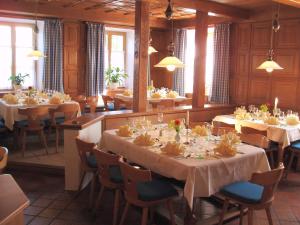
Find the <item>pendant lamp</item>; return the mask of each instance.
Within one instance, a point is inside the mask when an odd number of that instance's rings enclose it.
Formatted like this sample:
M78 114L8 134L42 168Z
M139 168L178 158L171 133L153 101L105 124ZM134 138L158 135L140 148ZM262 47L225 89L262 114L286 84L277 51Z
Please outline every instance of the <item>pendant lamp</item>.
M278 7L278 10L276 14L274 19L272 21L272 26L270 42L270 47L267 60L262 63L257 69L264 70L265 70L269 73L271 73L275 70L281 70L283 69L278 63L273 60L274 51L273 49L273 45L274 33L278 32L280 28L279 19L279 10L280 4Z
M173 26L173 22L172 18L173 12L170 0L168 0L168 6L165 12L166 18L169 20L171 20L172 26L172 40L168 46L169 56L168 56L163 59L157 64L154 66L157 67L167 68L167 70L172 72L177 68L182 68L184 67L184 63L174 55L174 51L175 47L173 39L173 30L174 30Z

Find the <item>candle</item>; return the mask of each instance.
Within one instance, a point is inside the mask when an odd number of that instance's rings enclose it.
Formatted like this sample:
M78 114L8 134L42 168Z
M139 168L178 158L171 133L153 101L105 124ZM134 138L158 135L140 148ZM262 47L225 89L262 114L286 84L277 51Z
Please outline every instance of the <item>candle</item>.
M274 109L277 110L278 102L278 98L276 96L275 101Z
M151 86L154 87L153 84L153 80L151 80Z
M189 126L189 111L187 109L186 116L186 125Z

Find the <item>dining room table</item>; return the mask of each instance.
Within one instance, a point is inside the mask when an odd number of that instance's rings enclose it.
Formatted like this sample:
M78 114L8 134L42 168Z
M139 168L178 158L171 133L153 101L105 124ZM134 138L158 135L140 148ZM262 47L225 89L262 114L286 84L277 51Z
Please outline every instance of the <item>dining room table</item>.
M254 172L262 172L271 170L264 150L260 148L242 143L237 144L237 154L231 157L216 155L214 150L221 138L211 135L204 137L199 136L188 130L182 129L180 141L177 143L184 147L184 154L174 155L165 154L162 149L167 143L175 141L176 132L165 125L160 124L158 125L152 125L151 128L136 130L131 137L125 137L119 136L117 130L107 130L103 132L100 148L106 151L111 151L124 157L128 160L149 169L158 174L168 178L173 178L184 183L183 194L191 210L193 207L193 199L200 197L208 197L215 194L225 185L238 181L249 180ZM153 138L154 142L153 146L141 146L134 143L135 138L145 132Z
M180 102L186 100L187 98L183 96L177 96L172 98L170 97L166 97L154 98L150 96L147 96L147 99L148 103L155 102L155 103L159 102L163 100L174 100L176 102ZM133 95L116 94L115 97L116 98L120 99L126 102L132 102L133 100Z
M266 123L260 119L254 119L252 118L240 120L241 119L236 119L235 115L231 114L232 115L219 115L214 118L213 121L221 122L229 124L234 125L237 132L241 132L241 127L243 126L253 128L258 130L267 131L267 138L279 144L278 158L278 162L282 162L283 158L284 151L291 143L295 141L300 140L300 124L296 125L288 125L284 120L280 121L278 125L271 125Z

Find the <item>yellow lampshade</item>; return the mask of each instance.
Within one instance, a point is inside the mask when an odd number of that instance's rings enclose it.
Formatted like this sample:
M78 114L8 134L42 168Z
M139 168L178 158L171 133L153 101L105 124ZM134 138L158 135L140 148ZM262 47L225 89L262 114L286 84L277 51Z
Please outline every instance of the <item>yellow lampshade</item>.
M269 73L273 72L275 70L282 70L283 68L277 63L271 59L268 60L264 62L258 67L256 68L258 69L265 70Z
M37 50L34 50L30 52L27 56L32 58L34 60L39 60L41 58L46 57L41 51Z
M183 62L180 61L177 57L173 56L169 56L167 57L166 57L160 61L156 66L155 64L155 67L159 67L166 68L170 71L174 71L177 68L183 68L184 66Z
M150 54L158 52L155 48L150 45L148 48L148 55L152 55Z

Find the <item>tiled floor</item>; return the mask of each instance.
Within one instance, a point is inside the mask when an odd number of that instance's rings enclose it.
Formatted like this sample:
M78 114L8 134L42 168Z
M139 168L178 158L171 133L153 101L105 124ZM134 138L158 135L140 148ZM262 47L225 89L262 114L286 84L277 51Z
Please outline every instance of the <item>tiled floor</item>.
M64 176L50 175L30 172L12 171L7 172L11 172L14 177L27 195L31 202L30 206L25 211L26 224L35 225L89 225L93 224L102 225L110 225L112 222L111 218L112 212L112 193L108 191L104 198L100 208L95 216L87 209L87 191L83 191L78 195L64 191ZM300 173L291 173L288 180L283 181L280 183L272 209L274 225L300 225ZM203 218L218 214L220 210L204 200L197 211ZM137 209L132 209L129 214L126 225L131 225L140 224L140 211ZM264 211L259 211L255 213L255 225L263 225L268 224L266 218ZM168 224L167 220L156 215L152 224L161 225ZM177 204L175 208L178 213L183 210L182 205ZM226 223L230 225L240 224L237 219ZM247 224L246 217L243 224ZM120 206L123 207L124 203Z

